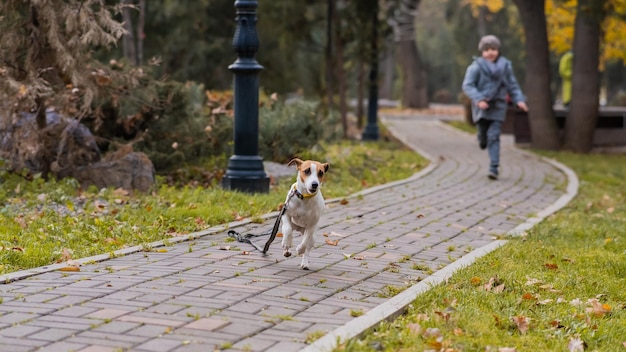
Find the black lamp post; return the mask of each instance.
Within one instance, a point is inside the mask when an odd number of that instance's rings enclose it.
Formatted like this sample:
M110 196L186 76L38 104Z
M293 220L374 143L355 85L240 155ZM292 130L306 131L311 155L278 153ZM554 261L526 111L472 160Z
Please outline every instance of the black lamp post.
M369 80L370 78L370 88L368 104L368 115L367 124L362 135L362 139L373 141L378 140L379 136L379 129L377 123L378 99L378 87L377 83L378 77L378 16L378 1L372 1L374 8L373 13L371 45L371 64Z
M237 190L252 193L269 193L269 178L265 172L262 159L258 154L258 137L259 131L258 110L258 95L259 85L258 74L263 68L254 57L259 47L259 42L256 30L256 9L259 2L251 0L235 0L237 26L233 40L233 45L238 56L237 60L228 68L234 73L234 154L230 157L226 173L222 181L224 189Z

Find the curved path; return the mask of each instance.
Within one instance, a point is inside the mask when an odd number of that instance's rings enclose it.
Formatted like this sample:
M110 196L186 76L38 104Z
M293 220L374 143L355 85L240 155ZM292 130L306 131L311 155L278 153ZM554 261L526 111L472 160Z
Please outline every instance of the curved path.
M429 167L409 179L370 189L349 198L347 205L335 200L329 202L311 258L309 272L299 269L300 257L282 258L278 239L272 246L268 256L261 255L246 244L227 242L226 227L218 227L186 237L150 252L137 247L121 251L118 257L109 259L107 255L83 259L80 272L61 272L54 266L5 275L0 286L0 351L74 351L78 352L129 351L153 352L211 351L218 348L240 351L323 351L333 349L337 340L353 337L382 320L400 314L416 295L442 280L454 271L502 244L501 235L526 229L563 205L575 194L577 185L575 175L561 166L513 148L511 140L503 139L501 178L494 182L486 178L488 162L486 152L480 151L474 137L457 131L428 116L382 118L397 137L433 161ZM260 233L273 227L273 212L262 225L245 222L228 224L240 232ZM340 240L336 246L326 245L325 240ZM394 297L390 297L400 289L407 289ZM569 183L567 191L562 186Z

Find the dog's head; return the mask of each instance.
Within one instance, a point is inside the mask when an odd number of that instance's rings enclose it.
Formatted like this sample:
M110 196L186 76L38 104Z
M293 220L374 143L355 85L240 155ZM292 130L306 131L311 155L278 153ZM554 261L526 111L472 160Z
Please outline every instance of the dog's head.
M312 194L316 193L322 183L329 168L329 164L311 160L304 161L298 158L294 158L287 164L290 166L295 164L298 171L297 182L303 186L306 191Z

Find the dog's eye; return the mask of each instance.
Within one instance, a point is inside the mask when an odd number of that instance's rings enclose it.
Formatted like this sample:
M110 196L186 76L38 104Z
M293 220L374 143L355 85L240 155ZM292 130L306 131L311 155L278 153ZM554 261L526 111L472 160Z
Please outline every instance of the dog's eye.
M311 170L312 169L308 168L304 170L305 175L307 175L307 176L311 174Z
M318 177L321 178L323 177L324 173L323 171L319 171L318 173Z

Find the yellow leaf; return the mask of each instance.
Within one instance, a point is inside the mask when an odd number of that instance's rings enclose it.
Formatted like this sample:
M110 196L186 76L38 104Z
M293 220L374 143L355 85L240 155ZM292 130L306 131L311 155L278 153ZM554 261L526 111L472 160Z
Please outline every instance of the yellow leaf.
M325 243L332 246L337 246L337 245L339 241L338 239L334 241L327 239L326 238Z
M79 267L71 266L66 266L68 267L63 267L59 269L60 271L69 272L79 272L80 270L80 268Z

